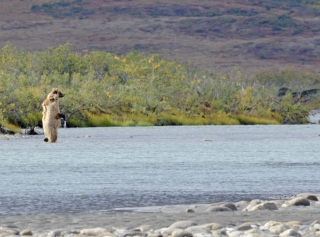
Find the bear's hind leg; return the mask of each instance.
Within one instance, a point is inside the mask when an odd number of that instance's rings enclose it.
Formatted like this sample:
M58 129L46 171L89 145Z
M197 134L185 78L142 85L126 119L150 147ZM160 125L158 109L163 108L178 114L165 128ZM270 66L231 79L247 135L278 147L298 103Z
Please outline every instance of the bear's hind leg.
M49 142L52 143L56 142L58 137L57 131L52 131Z
M50 136L48 127L46 126L48 126L47 123L46 124L43 120L43 127L44 135L45 137L44 142L48 142L49 141L48 137Z
M56 120L53 122L57 123L50 127L50 128L48 132L48 135L45 137L48 138L48 142L51 143L53 143L57 141L58 135L58 128L60 125L60 120Z

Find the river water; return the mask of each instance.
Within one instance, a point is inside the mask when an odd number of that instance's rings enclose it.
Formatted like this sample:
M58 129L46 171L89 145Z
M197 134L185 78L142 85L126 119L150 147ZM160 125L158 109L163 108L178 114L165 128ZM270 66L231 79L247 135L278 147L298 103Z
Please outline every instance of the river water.
M0 139L0 215L41 214L107 214L118 208L201 203L228 201L250 200L255 198L270 199L305 192L320 193L320 125L301 125L259 126L196 126L150 127L70 128L60 128L58 142L53 144L43 142L43 135L22 138Z

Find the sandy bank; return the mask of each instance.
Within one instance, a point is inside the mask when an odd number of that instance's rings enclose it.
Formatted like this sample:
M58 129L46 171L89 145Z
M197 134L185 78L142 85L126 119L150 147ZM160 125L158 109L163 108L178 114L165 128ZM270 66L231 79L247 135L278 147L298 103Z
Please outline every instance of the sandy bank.
M113 237L136 236L163 236L180 237L173 233L184 231L182 237L191 237L232 236L287 236L279 234L286 232L290 234L294 231L299 234L293 236L317 236L320 232L320 202L316 200L306 199L302 197L295 197L294 199L288 200L280 200L268 201L254 200L250 202L201 204L136 208L128 208L114 209L113 212L107 215L79 215L65 216L53 215L21 216L0 216L0 232L1 236L6 236L4 231L11 230L16 235L22 234L26 230L30 230L34 236L108 236ZM236 207L236 210L230 210L224 209L227 205L231 208ZM256 233L254 235L248 235L248 231Z

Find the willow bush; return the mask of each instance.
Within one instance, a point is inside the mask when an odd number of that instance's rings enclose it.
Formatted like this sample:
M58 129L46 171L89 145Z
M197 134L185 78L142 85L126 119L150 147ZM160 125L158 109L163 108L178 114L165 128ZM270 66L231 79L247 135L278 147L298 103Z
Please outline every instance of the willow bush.
M246 77L240 68L235 68L227 73L212 71L201 71L191 65L168 60L159 55L149 55L145 56L133 51L123 56L118 56L107 52L93 51L74 52L69 44L39 52L27 52L17 49L12 45L8 44L1 49L0 54L0 124L11 124L22 127L35 126L41 123L41 104L53 87L57 87L66 95L61 100L60 105L61 111L66 114L68 126L141 126L164 125L253 124L304 123L309 111L320 104L318 97L310 103L293 101L289 94L285 98L277 99L277 92L280 87L286 86L298 91L314 88L319 88L320 80L319 75L297 72L291 69L281 72L262 72L251 78Z

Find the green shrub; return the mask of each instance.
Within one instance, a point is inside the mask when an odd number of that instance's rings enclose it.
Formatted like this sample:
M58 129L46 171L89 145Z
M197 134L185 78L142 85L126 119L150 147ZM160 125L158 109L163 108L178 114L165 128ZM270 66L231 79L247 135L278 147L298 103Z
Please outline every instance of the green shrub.
M159 55L149 55L145 56L133 51L121 57L107 52L89 51L82 54L72 51L70 43L56 48L50 48L46 51L30 53L18 50L13 45L6 45L0 51L0 104L1 120L23 127L36 126L41 120L42 102L53 87L58 87L66 96L60 100L60 110L66 115L68 126L138 126L161 125L194 125L256 123L260 124L273 123L273 119L279 123L301 123L319 101L319 97L315 97L308 101L296 101L291 98L278 99L276 95L280 87L288 87L293 91L300 92L307 89L320 88L320 75L301 72L290 69L279 72L260 72L256 76L248 78L240 68L234 68L226 73L209 71L203 71L191 65L168 60Z

